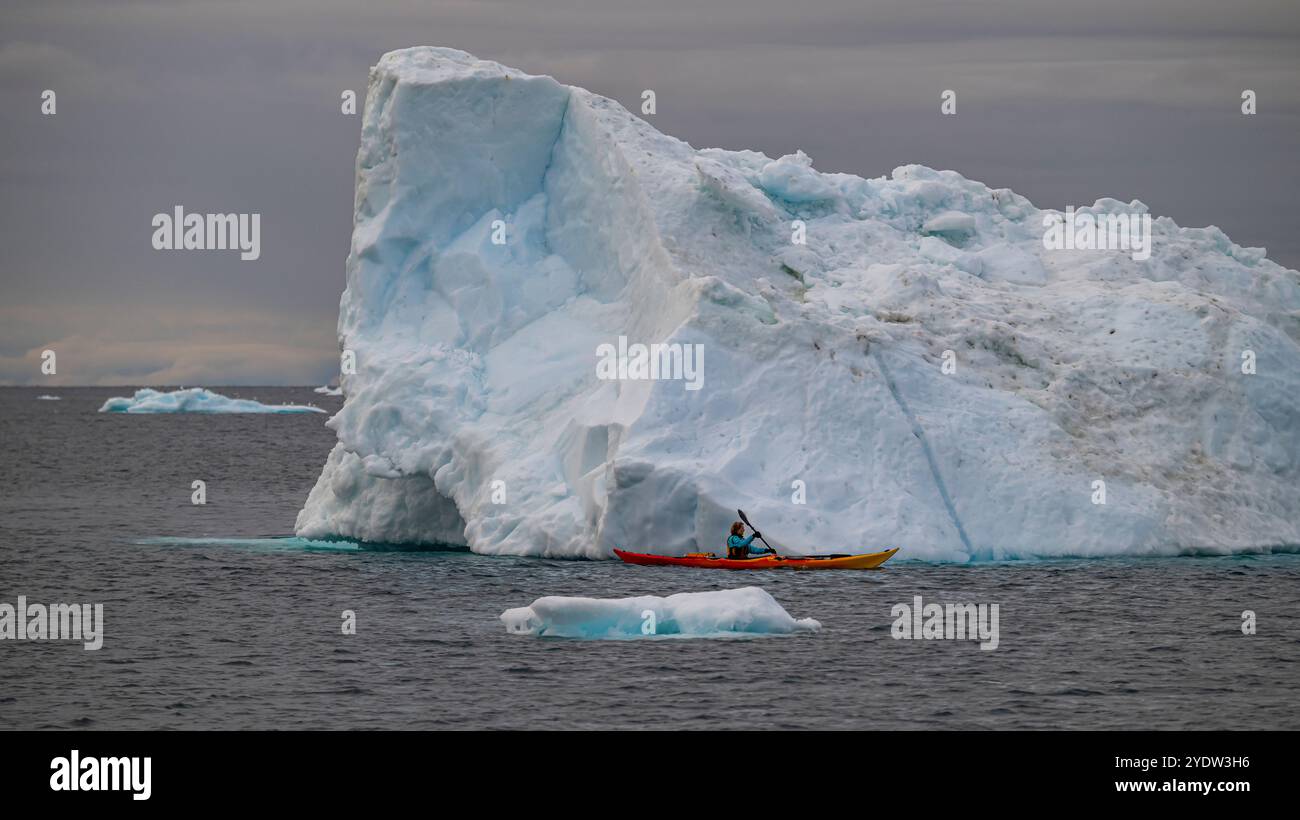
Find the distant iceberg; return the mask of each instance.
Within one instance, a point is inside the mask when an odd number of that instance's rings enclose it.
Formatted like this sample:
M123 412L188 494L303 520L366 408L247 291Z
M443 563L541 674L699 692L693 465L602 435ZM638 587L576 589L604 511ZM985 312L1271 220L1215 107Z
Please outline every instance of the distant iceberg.
M314 388L314 393L335 397L342 396L342 390L341 386L331 386L327 385Z
M143 414L150 413L199 413L203 414L236 413L285 414L290 413L326 413L323 409L305 405L269 405L253 400L230 398L203 388L193 388L164 392L146 388L137 390L133 397L114 397L107 400L98 412Z
M1300 275L1213 228L1183 228L1137 201L1101 200L1076 212L1101 225L1150 220L1149 257L1122 250L1059 250L1045 242L1063 214L949 171L907 164L875 179L817 171L807 156L696 148L660 132L615 101L451 49L417 48L389 53L372 69L356 166L355 220L338 325L340 346L356 355L344 405L329 423L339 439L296 522L299 537L468 546L476 553L609 558L615 545L672 555L722 549L737 507L744 508L772 543L797 553L870 551L897 544L909 559L960 561L1058 557L1268 551L1300 542ZM639 347L704 351L702 390L676 378L602 376L600 352L625 338Z
M54 401L62 400L60 396L44 394L36 397L37 400Z
M795 619L766 591L758 587L745 587L740 589L676 594L667 597L643 596L617 599L553 596L539 598L530 606L507 610L500 617L510 633L534 636L588 639L635 639L661 637L685 638L780 634L820 630L821 623L811 618Z

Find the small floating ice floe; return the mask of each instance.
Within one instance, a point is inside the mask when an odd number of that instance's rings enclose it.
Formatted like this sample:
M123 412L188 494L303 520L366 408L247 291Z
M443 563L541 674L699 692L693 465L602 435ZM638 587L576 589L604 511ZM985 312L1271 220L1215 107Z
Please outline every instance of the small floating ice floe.
M643 596L617 599L553 596L538 598L530 606L506 610L500 617L510 633L543 637L617 640L662 637L685 638L710 638L798 633L819 630L821 624L812 618L795 619L764 589L750 586L738 589L674 594L667 597Z

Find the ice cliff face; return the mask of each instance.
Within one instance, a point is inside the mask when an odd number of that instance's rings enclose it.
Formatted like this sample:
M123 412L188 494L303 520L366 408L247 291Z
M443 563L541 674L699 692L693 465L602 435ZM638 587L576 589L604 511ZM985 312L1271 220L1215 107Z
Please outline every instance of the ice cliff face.
M904 547L900 557L958 560L1034 556L1236 551L1300 543L1300 276L1231 241L1217 228L1185 229L1158 217L1149 260L1126 251L1045 250L1043 211L1010 190L993 190L952 172L907 165L878 180L816 172L802 153L775 160L751 151L700 150L664 135L610 100L449 49L419 48L390 53L372 70L358 158L354 232L339 320L340 346L356 354L356 373L342 376L346 405L330 422L339 440L297 521L298 535L384 542L465 544L483 553L607 557L612 546L675 554L721 549L736 507L744 508L771 542L797 553ZM702 385L690 391L683 380L599 379L599 347L626 342L702 345ZM1084 212L1141 215L1146 206L1102 200Z

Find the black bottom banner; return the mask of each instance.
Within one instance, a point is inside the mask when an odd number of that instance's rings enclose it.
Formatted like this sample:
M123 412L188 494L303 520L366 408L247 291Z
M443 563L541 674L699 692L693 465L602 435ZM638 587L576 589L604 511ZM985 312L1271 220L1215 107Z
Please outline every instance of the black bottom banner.
M1149 808L1193 802L1215 809L1235 809L1260 797L1277 802L1288 795L1281 772L1293 734L1176 733L737 733L729 734L633 733L474 734L466 733L221 733L42 732L0 734L0 781L6 807L16 800L51 806L109 810L278 804L328 808L427 799L431 789L474 793L495 805L518 802L522 808L554 804L558 793L517 788L518 784L566 784L575 798L610 794L610 809L650 808L661 798L666 808L681 801L680 787L693 789L692 804L732 805L789 794L868 791L924 796L924 804L1004 808L1100 804Z

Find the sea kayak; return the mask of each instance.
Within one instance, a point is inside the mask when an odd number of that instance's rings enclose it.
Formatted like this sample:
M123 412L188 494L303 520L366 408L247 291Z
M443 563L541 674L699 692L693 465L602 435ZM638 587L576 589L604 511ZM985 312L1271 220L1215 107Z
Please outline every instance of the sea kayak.
M733 559L697 554L681 557L674 557L630 552L614 549L615 554L626 563L647 566L681 566L701 568L739 570L768 569L785 569L808 570L835 569L859 570L877 568L894 555L898 548L866 554L789 558L764 556L748 559Z

